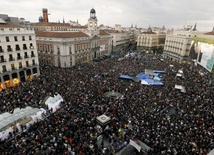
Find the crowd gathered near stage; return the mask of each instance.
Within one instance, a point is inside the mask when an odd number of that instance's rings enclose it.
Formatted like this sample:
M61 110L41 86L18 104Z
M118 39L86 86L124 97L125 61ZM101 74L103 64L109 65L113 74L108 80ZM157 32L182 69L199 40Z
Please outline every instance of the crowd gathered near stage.
M30 81L22 82L17 86L0 92L0 113L9 112L15 108L30 106L35 107L46 107L42 102L48 95L59 93L64 99L59 109L55 112L51 112L46 118L35 123L27 129L23 124L21 133L14 129L14 130L6 140L0 141L0 155L10 155L14 154L19 155L67 155L71 154L80 155L103 155L103 150L96 145L98 137L100 133L97 127L96 117L104 114L111 118L107 128L105 128L105 138L112 147L114 153L120 151L121 144L128 144L130 140L140 140L151 148L150 155L207 155L214 147L214 86L210 80L213 77L207 72L198 66L187 64L182 64L167 60L163 60L159 56L143 54L140 56L121 59L111 58L102 61L83 64L75 66L71 68L59 68L51 66L40 66L40 76ZM119 78L121 74L135 76L139 73L143 73L145 69L164 70L166 73L160 73L160 77L162 78L163 86L144 85L139 82ZM112 92L112 91L121 93L124 96L120 98L102 96L106 92ZM185 86L186 92L181 92L175 89L175 84ZM175 76L174 71L182 70L185 75L181 78ZM107 154L114 154L109 151ZM170 114L170 109L174 110ZM173 69L169 66L173 65Z

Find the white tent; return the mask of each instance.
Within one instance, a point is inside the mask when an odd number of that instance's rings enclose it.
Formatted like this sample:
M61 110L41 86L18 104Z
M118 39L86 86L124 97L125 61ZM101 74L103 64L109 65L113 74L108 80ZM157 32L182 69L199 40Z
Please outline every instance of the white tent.
M144 80L141 80L141 84L145 85L149 85L149 83Z
M178 73L177 72L176 77L182 77L182 74Z
M59 108L60 104L63 100L62 96L58 94L57 94L55 95L53 96L55 97L50 97L46 100L45 105L47 105L49 110L53 109L52 110L52 112L54 112Z
M214 149L207 154L209 155L214 155Z
M178 70L178 73L183 74L183 70Z
M14 130L13 127L16 126L20 132L20 126L21 124L25 124L28 127L32 124L38 121L39 120L43 119L42 114L47 112L43 109L33 108L28 106L28 107L22 109L18 108L16 108L13 113L14 114L11 114L7 112L0 115L0 139L3 140L8 138L10 132L11 132Z
M186 93L186 88L184 86L180 85L175 85L175 89L177 89L181 91L179 92Z

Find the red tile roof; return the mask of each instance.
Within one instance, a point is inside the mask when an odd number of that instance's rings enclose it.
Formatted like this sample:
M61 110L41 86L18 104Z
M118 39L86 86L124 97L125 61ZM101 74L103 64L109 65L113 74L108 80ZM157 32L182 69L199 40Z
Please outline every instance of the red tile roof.
M35 26L70 26L70 24L68 23L55 23L49 22L47 23L43 22L40 22L32 24Z
M58 32L48 31L50 32L39 31L34 32L36 33L36 37L43 37L58 38L72 38L85 37L89 37L88 35L82 32L69 32L71 31Z
M212 32L205 33L205 35L214 35L214 31L210 31Z
M105 35L111 35L104 30L100 30L99 36L100 34L100 36Z
M78 28L88 28L85 26L75 26L71 25L68 23L63 23L49 22L47 23L43 22L37 22L39 23L34 23L33 26L54 26L52 27L56 26L59 27L63 27Z

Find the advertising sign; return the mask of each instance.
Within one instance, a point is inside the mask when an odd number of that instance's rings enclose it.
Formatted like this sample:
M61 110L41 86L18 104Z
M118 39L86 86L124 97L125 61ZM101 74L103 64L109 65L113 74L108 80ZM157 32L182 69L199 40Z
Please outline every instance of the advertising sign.
M214 45L212 44L204 43L196 41L192 41L192 43L189 56L190 56L191 59L195 61L199 64L205 68L210 72L213 70L214 60Z

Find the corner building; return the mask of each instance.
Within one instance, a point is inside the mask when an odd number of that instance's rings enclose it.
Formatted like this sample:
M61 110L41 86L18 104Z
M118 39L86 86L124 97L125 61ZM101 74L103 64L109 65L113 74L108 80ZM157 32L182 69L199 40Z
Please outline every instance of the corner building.
M25 28L10 22L4 20L0 18L0 90L14 86L18 84L27 80L31 80L31 79L40 75L39 68L38 57L36 47L35 33L33 29L31 28Z

